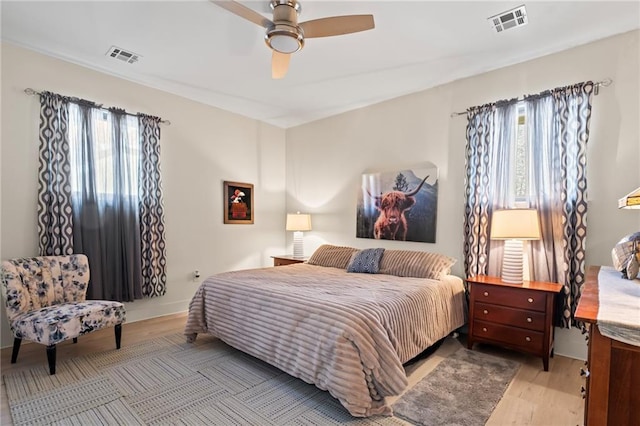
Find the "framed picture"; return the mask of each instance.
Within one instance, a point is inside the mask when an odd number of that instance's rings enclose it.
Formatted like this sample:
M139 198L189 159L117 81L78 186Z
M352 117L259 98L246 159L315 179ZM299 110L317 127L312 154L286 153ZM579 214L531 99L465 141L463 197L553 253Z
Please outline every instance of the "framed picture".
M253 224L254 222L253 184L245 183L224 181L224 188L223 192L224 196L224 224Z
M435 243L438 193L438 169L433 163L429 162L423 165L409 169L377 172L363 174L360 190L358 192L356 222L356 238L365 238Z

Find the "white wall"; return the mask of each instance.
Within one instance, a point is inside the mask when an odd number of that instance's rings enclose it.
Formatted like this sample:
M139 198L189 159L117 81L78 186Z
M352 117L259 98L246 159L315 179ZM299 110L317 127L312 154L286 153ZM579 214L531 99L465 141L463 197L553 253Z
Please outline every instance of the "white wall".
M465 111L468 107L539 92L556 87L588 80L614 79L613 85L600 89L600 95L594 97L588 153L589 210L588 215L587 264L611 264L610 250L622 236L640 230L640 214L636 211L617 210L617 199L640 185L640 92L639 47L640 31L635 31L517 65L490 72L287 130L286 156L287 168L287 210L312 213L313 231L306 234L305 242L307 254L324 242L362 247L378 246L436 251L462 259L466 116L450 117L451 112ZM418 164L430 160L439 167L439 193L436 244L355 239L356 196L362 171L376 169L395 169ZM582 358L587 355L583 339L563 330L556 341L556 353ZM462 276L463 266L460 260L453 272Z
M36 206L39 109L39 98L27 95L22 91L28 87L89 99L108 106L117 106L133 112L139 111L171 120L171 125L161 127L161 162L164 192L167 247L167 294L162 297L127 303L127 318L132 321L186 310L199 282L192 279L192 271L199 269L203 277L214 273L228 270L272 265L270 255L282 253L285 246L284 220L285 216L285 130L254 120L97 72L4 43L2 47L2 112L0 225L3 230L0 249L2 259L38 255ZM254 183L255 225L223 225L222 185L224 180ZM12 343L4 311L0 315L3 347Z

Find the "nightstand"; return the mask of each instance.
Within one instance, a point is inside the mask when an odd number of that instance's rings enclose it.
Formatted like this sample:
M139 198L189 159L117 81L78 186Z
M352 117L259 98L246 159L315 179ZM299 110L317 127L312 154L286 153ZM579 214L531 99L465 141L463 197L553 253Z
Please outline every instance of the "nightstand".
M276 256L271 256L274 260L274 266L281 266L293 264L301 263L305 262L308 258L309 257L299 258L295 258L291 255L278 255Z
M548 282L526 281L522 284L505 283L500 278L480 275L467 279L470 294L469 309L469 325L468 348L472 349L474 343L484 342L543 357L544 372L549 370L549 358L553 353L553 316L555 296L562 289L562 285Z

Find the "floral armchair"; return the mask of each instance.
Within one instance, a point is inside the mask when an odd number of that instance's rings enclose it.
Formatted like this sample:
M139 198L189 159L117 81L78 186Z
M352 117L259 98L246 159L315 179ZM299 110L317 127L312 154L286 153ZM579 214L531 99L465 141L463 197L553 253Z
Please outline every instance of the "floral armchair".
M125 320L125 306L120 302L100 300L85 300L90 275L87 256L80 254L61 256L48 256L12 259L2 262L2 288L10 327L15 337L14 342L11 363L16 363L22 338L46 345L50 374L55 374L56 354L56 344L72 338L75 344L78 336L109 326L115 326L116 348L120 349L121 335L121 325Z

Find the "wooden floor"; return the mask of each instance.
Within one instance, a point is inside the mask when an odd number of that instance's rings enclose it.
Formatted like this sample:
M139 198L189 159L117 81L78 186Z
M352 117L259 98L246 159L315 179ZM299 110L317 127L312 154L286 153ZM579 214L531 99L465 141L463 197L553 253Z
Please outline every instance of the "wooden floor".
M477 344L474 349L484 352L517 360L523 364L487 423L494 426L515 425L565 426L581 425L583 421L584 402L580 395L580 388L583 384L579 371L584 362L556 355L550 360L550 372L543 372L541 359L486 345ZM186 314L176 314L123 325L122 346L131 345L141 341L182 331L185 323ZM78 344L67 342L58 345L57 352L58 360L114 348L115 344L113 329L98 330L80 338ZM448 337L443 344L434 354L407 367L410 387L414 385L434 368L444 358L466 344L463 336L458 339ZM0 354L0 368L3 374L18 368L46 364L46 354L44 345L22 343L17 364L10 364L11 348L1 349ZM2 383L0 425L12 425L4 383Z

